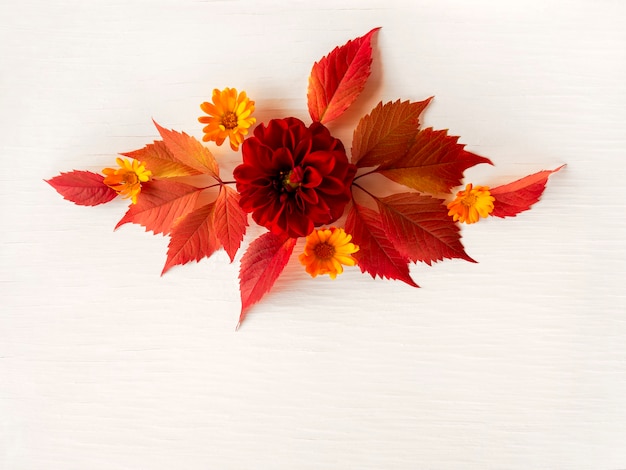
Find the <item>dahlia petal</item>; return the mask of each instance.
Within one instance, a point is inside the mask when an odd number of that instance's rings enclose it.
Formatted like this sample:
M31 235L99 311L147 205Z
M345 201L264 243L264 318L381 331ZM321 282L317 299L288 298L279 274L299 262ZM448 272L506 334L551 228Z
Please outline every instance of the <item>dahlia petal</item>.
M322 175L316 168L310 166L305 168L303 178L302 186L309 188L314 188L320 185L324 179Z

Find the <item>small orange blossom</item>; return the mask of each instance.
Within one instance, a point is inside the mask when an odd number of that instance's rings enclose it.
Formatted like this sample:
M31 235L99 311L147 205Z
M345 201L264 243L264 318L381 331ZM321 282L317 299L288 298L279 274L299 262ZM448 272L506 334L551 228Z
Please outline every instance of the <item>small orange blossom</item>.
M488 186L478 186L474 187L471 183L466 185L465 189L457 193L456 198L446 206L449 210L448 215L453 216L454 221L459 221L463 223L471 224L477 222L480 217L486 218L493 211L495 198L490 193Z
M207 125L203 129L204 134L203 141L215 141L218 146L222 144L226 138L229 138L231 148L236 152L248 133L249 129L257 120L251 116L255 108L255 102L250 100L244 91L238 94L236 88L226 88L221 91L217 89L213 89L212 103L204 102L200 105L201 109L209 115L198 118L199 122Z
M103 182L124 198L130 198L134 205L137 201L137 197L141 190L141 183L149 181L152 174L151 171L146 169L144 163L137 160L131 161L117 157L116 162L121 167L117 169L109 168L102 169L102 172L105 176Z
M341 228L330 227L332 228L314 230L311 234L307 236L304 251L299 257L300 262L305 266L307 272L314 278L318 275L329 274L332 279L343 272L343 265L350 266L355 266L358 262L351 255L359 251L359 247L351 242L352 236L348 234Z

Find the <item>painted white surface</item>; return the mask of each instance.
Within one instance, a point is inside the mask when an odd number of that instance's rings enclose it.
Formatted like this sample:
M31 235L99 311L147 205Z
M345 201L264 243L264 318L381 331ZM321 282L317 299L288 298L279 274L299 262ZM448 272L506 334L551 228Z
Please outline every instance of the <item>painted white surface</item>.
M626 178L626 3L619 1L522 1L384 0L294 2L258 1L0 0L0 307L0 470L271 469L487 469L626 469L626 342L624 182ZM348 143L357 119L380 100L436 98L425 115L425 124L460 135L470 150L494 159L496 166L469 171L470 180L494 185L567 162L568 168L553 177L543 198L533 210L509 221L491 220L463 229L466 249L480 264L453 261L411 269L421 289L369 278L352 269L336 280L312 280L293 262L270 295L252 311L242 330L234 332L239 310L236 263L228 266L225 254L177 269L160 278L168 239L147 234L137 225L111 230L124 211L122 202L86 209L66 202L41 180L72 169L101 170L119 152L138 148L157 137L150 118L200 137L199 106L215 87L233 86L247 90L257 103L259 121L291 114L306 119L306 83L311 64L333 48L380 25L372 81L355 107L331 128ZM236 156L225 149L219 153L228 171L236 165Z

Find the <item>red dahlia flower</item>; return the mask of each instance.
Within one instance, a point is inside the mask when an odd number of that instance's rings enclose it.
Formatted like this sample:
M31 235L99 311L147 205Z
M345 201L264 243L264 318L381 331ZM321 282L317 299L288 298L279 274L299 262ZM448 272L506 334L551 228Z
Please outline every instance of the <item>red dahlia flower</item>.
M241 196L240 203L244 210L252 213L253 220L277 234L285 234L294 238L310 234L315 226L331 223L340 217L350 197L350 187L357 168L349 163L344 147L340 140L333 137L325 126L317 122L308 127L299 119L291 118L275 119L256 127L254 135L245 140L242 147L243 163L233 170L237 188Z

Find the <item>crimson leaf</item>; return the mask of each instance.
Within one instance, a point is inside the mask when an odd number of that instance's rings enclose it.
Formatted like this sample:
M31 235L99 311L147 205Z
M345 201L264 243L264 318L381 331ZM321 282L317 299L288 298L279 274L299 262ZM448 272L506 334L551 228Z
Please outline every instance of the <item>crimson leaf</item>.
M371 72L372 53L371 40L373 34L381 28L375 28L363 36L347 42L345 45L336 48L313 66L310 77L307 97L309 113L313 121L325 123L337 118L353 103L362 91Z
M374 278L379 275L381 278L398 279L414 287L418 287L409 275L408 258L400 253L394 248L393 244L385 232L380 214L366 207L353 203L348 213L345 228L346 232L352 235L354 243L361 249L353 255L358 261L359 266L362 272L367 272Z
M399 193L377 200L385 232L398 252L413 262L421 261L429 265L434 261L439 261L445 258L459 258L474 262L466 253L461 242L459 226L448 215L448 210L443 200L426 195L421 195L417 193Z
M60 194L66 199L78 205L93 206L109 202L118 195L115 191L103 183L104 176L91 172L87 171L73 170L75 171L62 173L57 176L45 181L49 184Z
M242 258L239 277L240 281L240 290L242 306L239 321L237 328L241 325L245 318L246 312L250 306L259 301L272 287L286 265L294 249L297 239L279 235L269 232L262 235L252 242Z
M490 190L491 195L495 198L494 205L494 210L490 215L503 218L515 216L519 213L529 209L532 205L538 201L544 190L549 176L563 168L564 165L554 170L545 170L525 177L508 184L496 187Z

